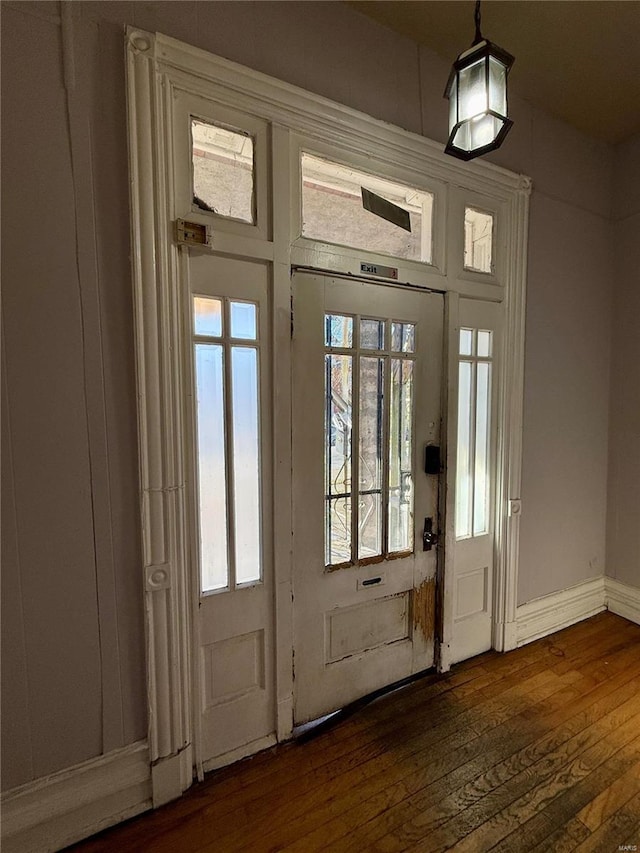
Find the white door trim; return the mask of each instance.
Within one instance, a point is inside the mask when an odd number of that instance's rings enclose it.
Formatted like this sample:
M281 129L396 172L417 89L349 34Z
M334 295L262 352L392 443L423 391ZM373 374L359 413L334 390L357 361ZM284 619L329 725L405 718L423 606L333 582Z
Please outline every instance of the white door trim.
M189 571L187 524L188 514L185 418L185 364L176 354L186 352L179 299L179 249L172 241L174 199L170 167L172 152L170 127L175 90L187 90L270 121L273 167L280 190L272 195L272 232L266 242L221 232L216 248L227 253L266 258L273 263L274 423L274 490L282 508L274 531L277 631L277 718L274 726L280 740L290 735L292 715L291 505L291 391L278 379L290 374L289 319L291 244L290 203L297 196L291 177L291 134L360 154L364 153L447 185L441 204L463 192L481 194L494 200L501 210L500 251L505 259L500 280L485 284L474 274L453 274L452 245L444 246L443 290L468 296L476 279L479 296L505 301L505 360L500 390L500 443L498 451L497 535L494 646L502 651L516 646L516 597L521 459L527 216L531 180L485 162L464 163L442 154L441 145L323 98L162 35L129 28L126 35L134 304L140 455L140 484L145 596L150 761L153 767L154 805L178 796L191 784L194 707L192 696L192 632L193 580ZM444 670L451 664L443 654L439 667ZM449 395L449 410L456 401Z

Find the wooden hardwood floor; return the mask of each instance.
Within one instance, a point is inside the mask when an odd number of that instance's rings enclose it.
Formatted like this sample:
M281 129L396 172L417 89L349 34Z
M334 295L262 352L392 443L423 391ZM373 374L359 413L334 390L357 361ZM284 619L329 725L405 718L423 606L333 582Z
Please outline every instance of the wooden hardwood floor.
M549 851L595 851L640 850L640 628L607 612L503 656L492 652L459 665L445 676L429 676L377 701L308 742L283 745L211 775L176 802L106 832L72 849L78 853L149 851L156 853L223 853L227 851L351 851L500 851L542 853Z

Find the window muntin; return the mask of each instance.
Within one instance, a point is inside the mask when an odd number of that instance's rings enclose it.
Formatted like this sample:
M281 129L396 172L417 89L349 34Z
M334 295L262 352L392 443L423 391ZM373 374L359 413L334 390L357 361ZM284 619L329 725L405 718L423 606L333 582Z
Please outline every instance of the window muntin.
M390 319L328 314L325 318L325 565L332 568L383 559L388 555L413 552L414 373L416 325Z
M492 273L493 269L493 215L470 207L465 207L464 222L464 269L477 272Z
M399 258L432 263L432 222L434 197L432 193L416 189L304 153L301 157L302 181L302 236ZM370 190L409 212L411 227L410 233L364 209L361 194L362 187Z
M200 581L202 594L260 581L262 574L261 541L261 479L260 452L258 311L255 302L195 296L193 300L198 482L198 519L200 546Z
M464 539L487 534L490 529L490 488L491 484L490 465L490 427L492 364L491 358L493 333L487 330L475 329L460 329L459 343L458 405L457 467L456 482L456 539Z
M201 210L250 224L256 224L255 187L255 147L253 137L240 130L220 126L191 117L193 203Z

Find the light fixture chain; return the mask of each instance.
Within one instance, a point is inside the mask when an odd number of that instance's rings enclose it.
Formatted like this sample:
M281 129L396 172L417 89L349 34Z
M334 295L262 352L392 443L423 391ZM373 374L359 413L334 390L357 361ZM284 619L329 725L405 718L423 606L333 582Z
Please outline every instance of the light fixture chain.
M474 17L475 23L475 38L473 43L474 45L478 43L483 40L481 32L481 0L476 0Z

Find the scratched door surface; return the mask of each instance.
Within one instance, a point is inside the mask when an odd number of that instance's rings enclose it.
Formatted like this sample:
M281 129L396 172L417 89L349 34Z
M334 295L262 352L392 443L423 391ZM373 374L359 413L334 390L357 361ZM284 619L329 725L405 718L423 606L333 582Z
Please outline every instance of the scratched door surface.
M339 708L383 686L434 665L436 548L423 550L425 519L430 518L437 529L438 475L425 473L425 446L439 444L442 352L443 296L401 287L298 271L294 276L293 387L295 720L299 724Z

